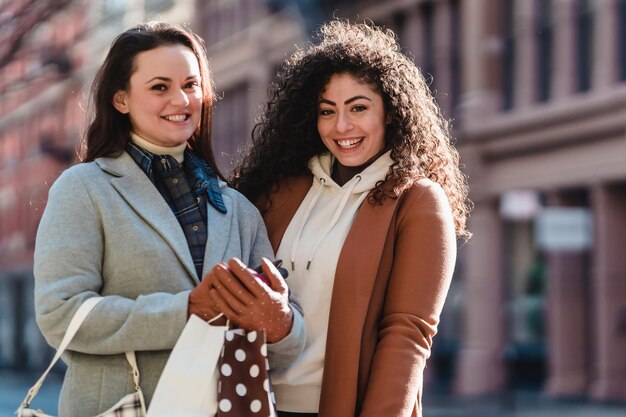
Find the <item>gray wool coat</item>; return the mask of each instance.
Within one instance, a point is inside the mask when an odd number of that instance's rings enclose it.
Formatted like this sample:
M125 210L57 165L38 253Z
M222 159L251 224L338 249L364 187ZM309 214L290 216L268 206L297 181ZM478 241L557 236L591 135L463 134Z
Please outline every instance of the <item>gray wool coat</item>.
M98 415L134 389L130 369L123 355L126 351L136 351L143 392L148 404L170 352L186 324L189 291L199 282L183 231L171 210L147 177L126 152L115 158L100 158L93 162L76 165L65 171L51 187L48 203L37 232L34 260L36 320L45 338L53 346L58 346L74 313L84 300L97 295L105 297L89 315L63 357L68 366L59 400L59 415L66 417ZM222 183L222 192L228 211L225 215L208 205L208 236L204 261L205 274L214 264L236 256L245 263L258 265L262 256L274 259L262 219L254 206L240 194ZM268 346L271 369L287 367L302 350L306 336L302 318L297 308L293 308L294 324L291 333L282 341Z

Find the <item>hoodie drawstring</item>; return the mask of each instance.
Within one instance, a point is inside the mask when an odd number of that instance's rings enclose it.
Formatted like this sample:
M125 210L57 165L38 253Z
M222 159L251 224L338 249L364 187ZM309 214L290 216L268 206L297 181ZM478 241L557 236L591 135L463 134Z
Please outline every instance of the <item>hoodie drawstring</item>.
M302 220L292 246L290 256L291 264L291 268L293 272L295 269L295 256L300 239L307 220L324 187L325 179L323 178L319 178L319 187L316 192L313 198L309 204L302 219Z
M340 202L332 218L324 232L321 234L313 248L313 249L307 261L306 269L308 270L313 259L317 251L323 240L332 229L338 221L340 216L341 215L348 200L357 184L362 180L360 174L355 176L356 179L344 193ZM356 204L360 204L360 201L357 200Z

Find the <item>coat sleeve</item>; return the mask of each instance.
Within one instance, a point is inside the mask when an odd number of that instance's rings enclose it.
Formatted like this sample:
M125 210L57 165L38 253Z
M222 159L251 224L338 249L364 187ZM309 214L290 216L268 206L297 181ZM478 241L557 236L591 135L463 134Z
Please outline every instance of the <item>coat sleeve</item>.
M104 255L104 241L106 233L98 210L81 178L81 169L69 169L50 188L48 203L38 228L34 256L35 295L35 309L37 322L46 340L53 346L58 346L75 311L88 298L100 295L105 285L102 270ZM70 345L71 350L89 354L119 354L127 351L164 350L172 348L185 325L189 291L142 291L129 275L127 287L115 294L106 295L91 313Z
M300 354L304 350L306 339L306 329L300 304L290 291L290 306L293 313L293 322L291 331L286 337L279 341L274 343L268 344L268 357L270 364L270 369L274 371L288 367ZM266 228L262 218L258 211L252 204L245 200L243 206L242 214L249 218L254 219L254 231L250 234L252 241L250 258L247 265L253 266L260 265L262 256L274 260L275 256L269 240ZM241 199L245 199L242 195Z
M435 183L415 186L401 204L396 222L396 239L392 270L388 284L383 315L379 324L378 340L360 417L388 416L409 417L415 411L421 416L421 396L424 370L453 273L456 256L456 245L454 227L450 208L443 190Z

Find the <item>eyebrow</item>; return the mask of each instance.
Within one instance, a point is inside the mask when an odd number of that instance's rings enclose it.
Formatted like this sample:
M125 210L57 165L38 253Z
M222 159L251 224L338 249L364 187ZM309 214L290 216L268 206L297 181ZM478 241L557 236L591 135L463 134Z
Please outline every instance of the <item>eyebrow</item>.
M364 99L369 101L373 101L371 99L365 96L359 95L347 99L344 103L345 105L349 104L356 100L360 99ZM330 100L323 98L322 97L319 101L320 105L322 103L328 104L332 106L336 106L336 103Z
M169 77L156 76L147 81L145 84L148 84L156 80L161 81L168 82L172 82L172 79L168 78ZM196 79L199 77L195 75L190 75L184 80L187 81L191 79Z

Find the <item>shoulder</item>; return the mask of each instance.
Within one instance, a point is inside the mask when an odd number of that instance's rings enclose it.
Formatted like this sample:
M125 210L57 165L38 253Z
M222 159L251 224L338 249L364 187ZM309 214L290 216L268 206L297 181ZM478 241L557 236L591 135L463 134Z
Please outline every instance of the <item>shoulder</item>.
M264 208L275 209L294 206L297 208L308 192L312 184L313 176L310 174L305 175L290 177L280 182L276 188L271 193L269 197L269 203L265 196L261 196L259 200L254 203L263 210Z
M71 176L69 177L75 176L92 175L97 172L101 172L101 169L98 167L97 162L93 161L94 162L79 163L70 167L63 171L62 176Z
M84 187L84 184L87 183L94 178L102 174L102 172L95 162L90 162L86 163L80 163L70 167L63 171L59 177L54 182L50 190L57 190L74 189L78 187Z
M50 188L45 205L44 215L42 219L42 224L48 224L52 219L56 219L53 224L61 224L64 228L66 220L78 224L83 220L89 218L90 214L94 212L95 201L104 188L102 181L96 180L95 171L100 171L94 163L82 163L73 166L65 170L54 182Z
M455 247L455 237L454 222L450 205L445 192L439 184L431 180L424 178L417 181L401 195L398 208L396 226L399 232L413 241L419 241L425 239L430 243L439 242L444 246L450 248Z
M420 178L413 183L400 197L400 211L436 213L447 214L451 213L450 205L447 197L441 186L437 183L427 178Z

